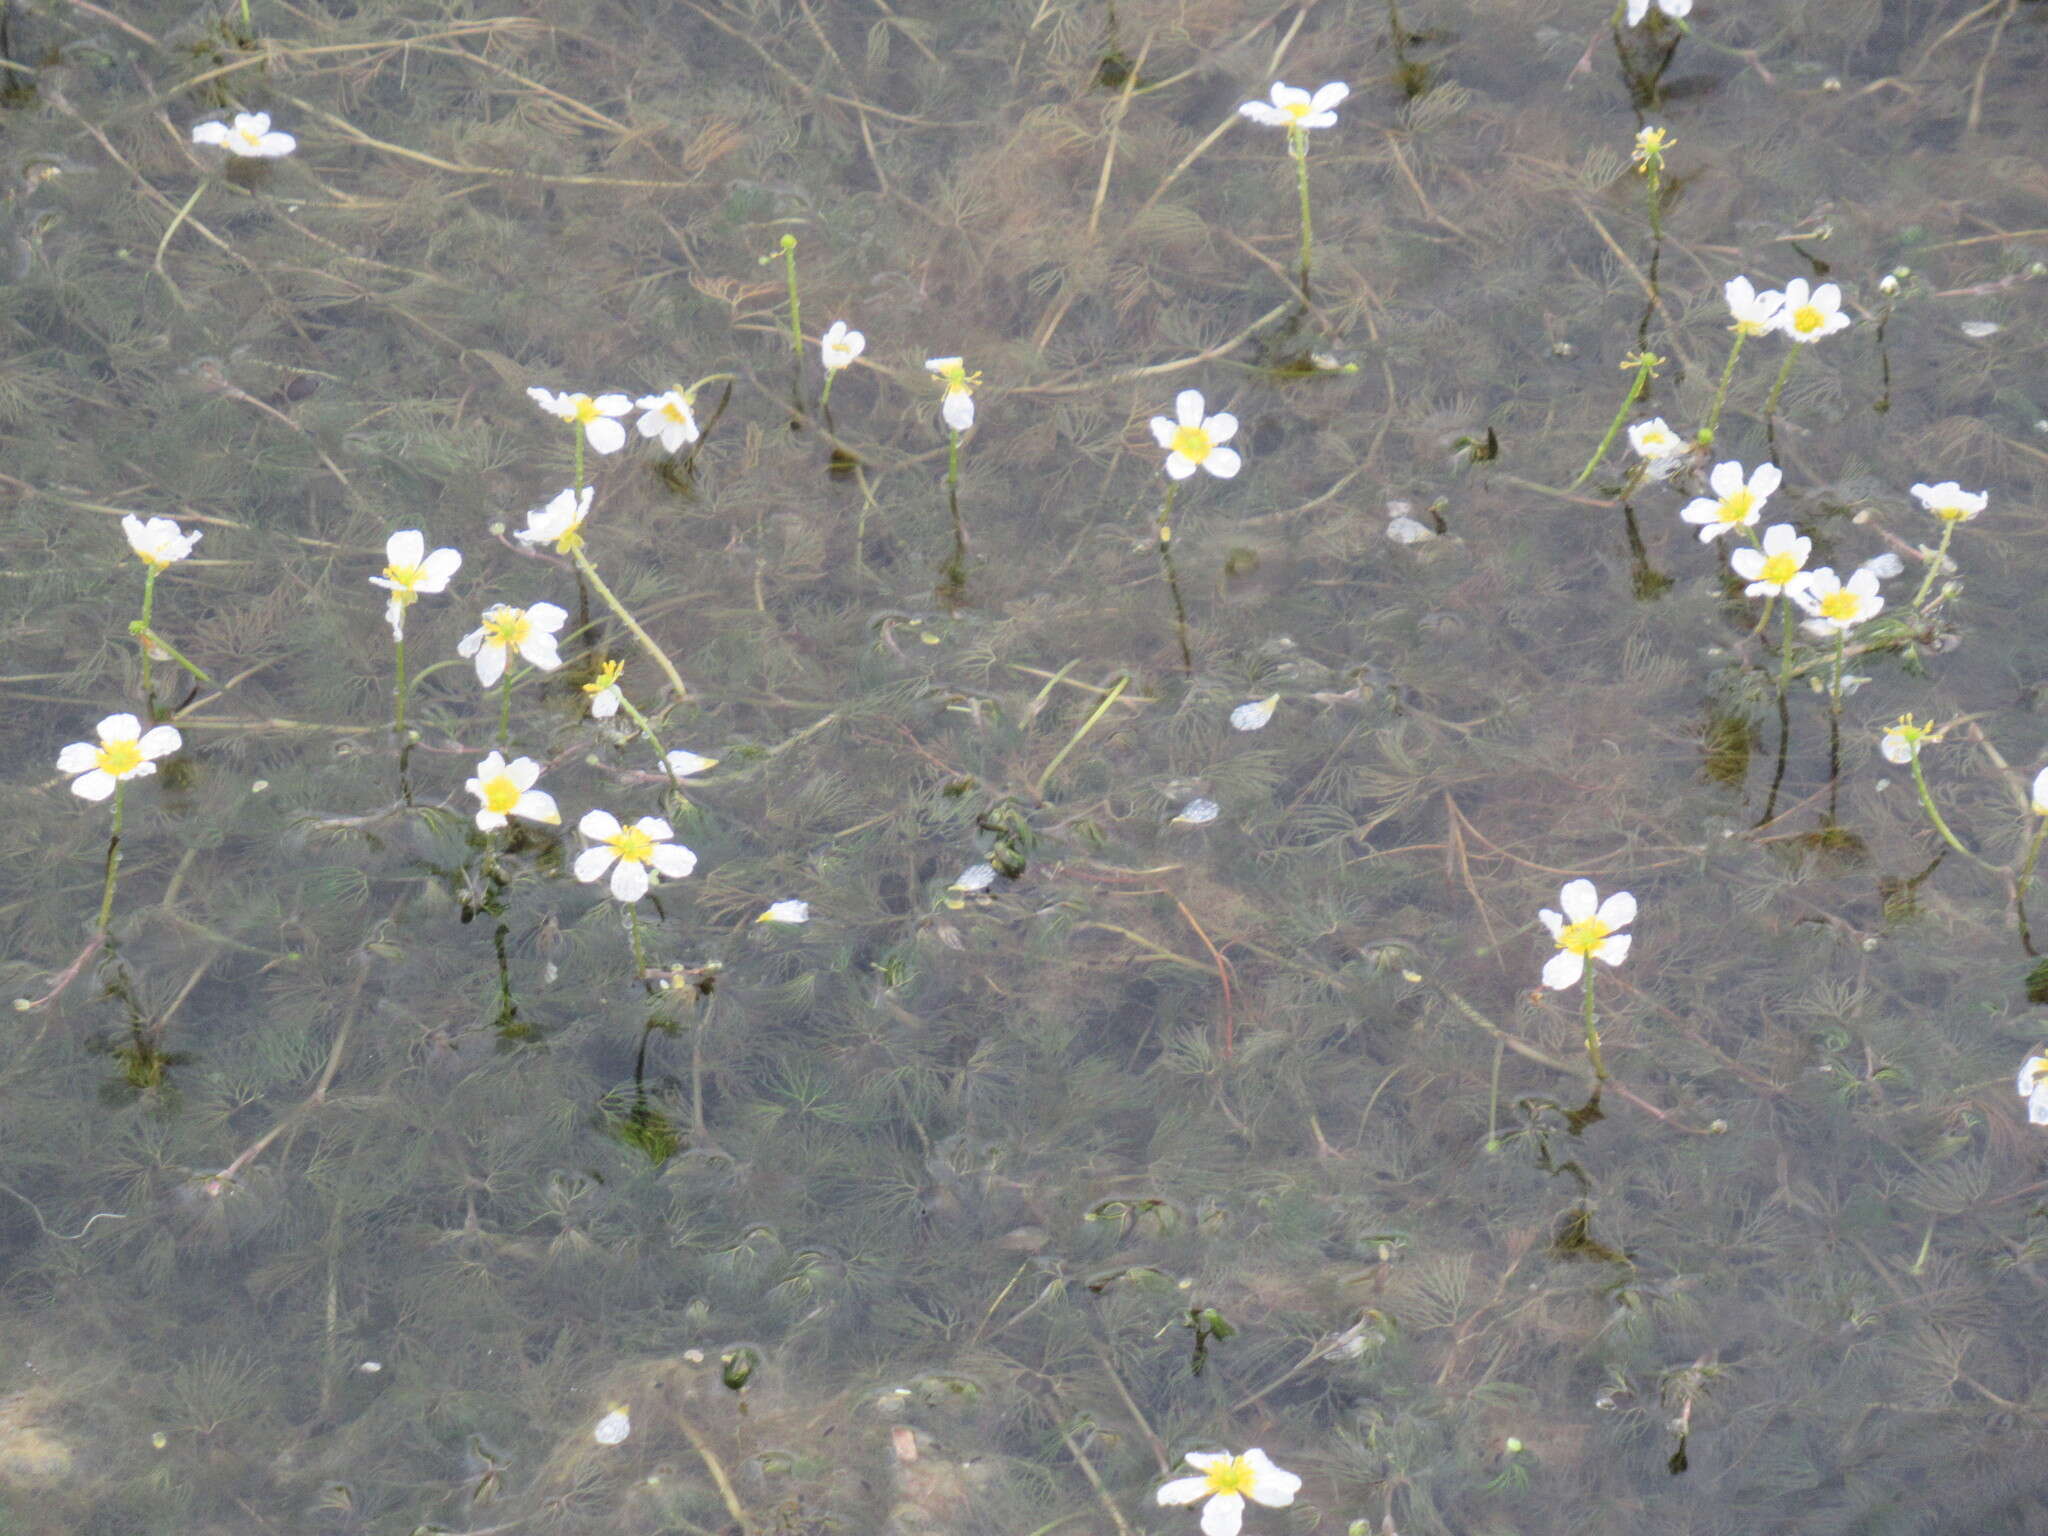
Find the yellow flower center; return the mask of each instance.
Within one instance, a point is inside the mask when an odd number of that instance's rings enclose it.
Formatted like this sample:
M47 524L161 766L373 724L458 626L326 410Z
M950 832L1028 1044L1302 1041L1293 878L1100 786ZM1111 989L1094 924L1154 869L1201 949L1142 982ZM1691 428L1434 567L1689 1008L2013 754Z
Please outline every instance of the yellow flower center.
M1844 588L1827 594L1821 598L1819 605L1820 613L1826 618L1839 621L1855 620L1861 610L1862 602L1856 593Z
M1800 567L1798 559L1788 552L1766 556L1760 572L1760 580L1781 587L1799 573Z
M1751 516L1756 499L1746 487L1727 495L1719 502L1718 515L1721 522L1728 524L1741 524Z
M577 394L570 397L572 419L579 424L586 425L599 418L600 414L592 397L582 394Z
M502 774L484 782L482 789L483 804L486 810L498 814L506 814L512 811L522 792L510 776Z
M626 827L611 843L619 860L629 863L644 864L649 862L655 845L653 840L648 834L636 827Z
M1598 916L1594 915L1562 927L1556 941L1560 949L1584 955L1590 954L1608 937L1612 930Z
M131 773L145 761L136 740L117 740L105 743L96 751L95 762L100 770L117 779Z
M1659 456L1672 450L1678 444L1675 435L1662 432L1652 432L1641 435L1641 451L1647 456Z
M1973 515L1971 509L1961 505L1949 504L1929 508L1939 519L1952 522L1969 518Z
M1212 450L1211 439L1203 426L1182 426L1176 427L1172 442L1172 450L1198 465L1204 462Z
M1312 99L1306 100L1294 100L1284 105L1281 110L1297 123L1312 115L1313 105ZM1217 1474L1211 1473L1212 1480Z
M672 423L686 427L691 425L691 418L687 409L681 406L672 398L664 400L655 413Z
M235 136L243 145L252 150L256 149L260 144L262 135L246 127L234 130Z
M525 610L511 609L486 616L483 626L489 644L507 648L516 648L522 645L532 632L532 623Z
M1794 309L1791 316L1792 325L1795 331L1805 334L1820 330L1826 323L1826 315L1816 305L1806 304Z
M1212 1495L1224 1495L1235 1494L1241 1496L1249 1494L1255 1478L1255 1470L1244 1457L1233 1457L1208 1469L1206 1476L1208 1492Z
M619 661L607 661L596 678L582 686L584 692L594 695L603 693L616 685L622 673L623 663Z
M405 594L410 595L425 576L424 567L416 565L401 565L393 564L386 567L383 573L386 579L392 582Z

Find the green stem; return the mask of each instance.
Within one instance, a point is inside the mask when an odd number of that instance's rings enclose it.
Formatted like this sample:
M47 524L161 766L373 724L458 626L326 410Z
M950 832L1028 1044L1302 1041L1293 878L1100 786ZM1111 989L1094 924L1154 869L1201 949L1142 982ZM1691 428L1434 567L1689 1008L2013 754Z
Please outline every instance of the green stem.
M1093 728L1129 685L1130 679L1127 674L1120 678L1099 703L1095 709L1042 772L1033 788L1034 796L1042 802L1046 784L1059 766Z
M1294 161L1297 175L1300 209L1300 241L1299 264L1301 293L1305 303L1309 301L1312 240L1312 224L1309 178L1306 157L1306 132L1298 126L1290 126L1289 131L1289 151Z
M1661 243L1662 236L1661 219L1661 172L1652 164L1645 168L1648 204L1648 216L1654 240Z
M1661 360L1643 353L1635 365L1635 376L1620 406L1595 452L1581 471L1565 489L1575 489L1590 477L1611 446L1628 413L1645 388L1656 362Z
M1734 341L1704 423L1695 440L1702 446L1711 446L1739 356L1749 334L1745 331L1737 328Z
M800 361L803 349L800 316L800 298L795 254L798 242L795 236L786 233L781 237L780 246L784 261L790 305L790 327L792 347Z
M114 788L111 832L106 858L103 897L97 923L98 930L104 935L108 928L115 895L117 876L121 860L120 846L123 818L125 784L117 779Z
M824 415L828 407L830 397L839 369L827 370L819 404L820 414ZM828 430L830 425L828 420Z
M1922 582L1913 599L1911 605L1918 614L1934 583L1945 568L1947 551L1957 524L1955 519L1944 520L1944 528L1937 550L1927 564L1927 569Z
M394 713L394 733L397 745L399 786L402 800L409 805L412 799L408 775L409 758L411 749L407 728L408 684L407 680L405 644L401 633L396 639L395 654ZM399 622L403 623L402 609Z
M1778 454L1775 439L1775 415L1782 392L1793 370L1803 343L1788 343L1787 354L1767 398L1764 411L1768 439L1773 462L1777 462Z
M1934 828L1950 847L1981 868L1997 872L1997 867L1978 857L1960 841L1950 828L1935 805L1924 777L1917 746L1909 763L1911 773L1919 799Z
M645 985L647 981L648 971L645 957L637 902L628 906L629 929L635 969L635 979Z
M673 688L678 701L688 696L688 691L673 664L600 577L582 548L578 547L570 552L579 572L617 616L661 669Z
M245 36L253 36L253 25L249 0L241 0L241 11Z
M1585 965L1583 999L1583 1018L1586 1050L1597 1081L1607 1081L1608 1074L1604 1064L1595 1017L1595 981L1593 956L1589 954L1584 957Z
M968 542L958 496L961 432L949 428L949 440L947 486L954 541L953 557L947 568L948 581L954 588L964 588L967 571Z
M1171 547L1172 530L1171 521L1178 482L1169 480L1165 498L1157 519L1157 551L1165 573L1176 616L1177 634L1185 672L1192 675L1192 660L1185 606L1179 585Z
M2030 931L2024 903L2044 841L2048 841L2048 817L2044 817L2031 842L2015 882L2013 904L2020 937L2025 952L2031 956L2036 954Z
M138 636L142 654L142 687L147 713L151 719L155 719L155 705L153 689L153 661L150 632L153 614L154 589L161 569L153 564L146 568L145 585Z
M1794 601L1788 592L1781 595L1782 613L1781 653L1778 683L1778 693L1781 700L1787 697L1791 680L1795 637L1794 620Z
M500 750L510 750L510 721L513 678L513 669L509 655L501 681L501 711L498 736Z
M681 794L681 785L668 761L663 746L646 716L620 691L620 705L652 747L670 781L671 786L677 793Z
M572 430L574 437L574 491L579 498L585 482L585 455L586 429L581 421L572 422Z

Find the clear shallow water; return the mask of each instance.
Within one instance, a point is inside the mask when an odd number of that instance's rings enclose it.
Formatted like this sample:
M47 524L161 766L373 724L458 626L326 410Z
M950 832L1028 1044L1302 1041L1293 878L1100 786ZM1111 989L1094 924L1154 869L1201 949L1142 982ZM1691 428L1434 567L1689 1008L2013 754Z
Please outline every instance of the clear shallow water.
M142 697L128 625L142 587L117 514L175 515L206 538L158 587L154 623L223 688L162 688L187 750L129 797L113 938L45 1008L10 1013L0 1154L0 1487L21 1531L1184 1531L1151 1493L1185 1449L1259 1444L1306 1482L1258 1531L2028 1531L2041 1525L2041 1147L2011 1077L2040 1035L2002 881L1942 849L1876 735L1899 712L1974 723L2023 783L2039 765L2040 351L2040 21L2027 6L1701 8L1649 116L1674 134L1656 310L1629 94L1597 11L1474 5L1403 14L1331 4L1021 8L554 6L539 20L254 6L255 47L182 5L15 16L11 56L38 74L7 110L5 831L9 995L47 995L92 935L109 823L51 772L58 749ZM579 839L541 829L500 843L494 885L462 791L499 718L453 647L490 601L577 603L572 573L501 535L570 479L568 440L525 387L654 390L724 371L739 377L687 476L641 445L593 464L591 559L688 680L662 739L721 758L669 812L700 866L643 910L646 958L685 984L649 999L616 908L568 872ZM1963 587L1918 646L1853 659L1831 825L1827 702L1795 688L1784 780L1764 826L1779 724L1756 614L1654 486L1615 504L1624 458L1562 495L1609 423L1639 331L1668 362L1640 412L1695 426L1727 352L1722 280L1837 279L1858 323L1805 356L1783 392L1774 502L1842 570L1899 545L1903 608L1937 530L1906 487L1953 478L1993 499L1952 546ZM565 811L663 812L652 752L586 715L569 673L519 685L511 731ZM1550 946L1534 915L1578 874L1640 898L1633 953L1599 988L1610 1085L1590 1119L1575 995L1533 992ZM1185 676L1151 531L1163 484L1146 422L1188 386L1241 417L1242 475L1185 486L1173 519L1195 669ZM401 526L465 552L453 590L411 611L415 809L397 807L380 550ZM1272 79L1352 82L1338 129L1314 136L1315 309L1289 314L1295 195L1280 135L1222 123ZM806 333L842 315L870 338L830 401L841 475L810 413L794 432L778 237L797 235ZM1964 724L1925 763L1952 827L1991 862L2017 859L2032 825ZM961 475L965 592L936 591L953 542L930 356L960 353L984 377ZM223 180L185 136L228 105L271 111L300 154ZM1780 342L1742 358L1719 447L1753 465ZM650 709L661 677L599 605L597 641ZM1022 874L969 901L947 886L988 856ZM1432 542L1387 539L1390 501L1443 524ZM1878 350L1878 277L1912 267ZM1263 732L1232 732L1232 707L1278 693ZM811 903L805 927L753 923L781 898ZM592 1428L622 1403L633 1433L604 1448ZM1277 374L1312 349L1357 371ZM1236 1330L1195 1349L1203 1308Z

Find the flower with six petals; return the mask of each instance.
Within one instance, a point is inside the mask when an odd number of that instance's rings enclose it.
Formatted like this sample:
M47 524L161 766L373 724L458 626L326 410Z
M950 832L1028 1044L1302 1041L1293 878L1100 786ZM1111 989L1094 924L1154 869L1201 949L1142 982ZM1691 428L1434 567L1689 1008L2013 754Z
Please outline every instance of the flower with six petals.
M156 773L155 761L177 751L183 743L180 732L168 725L155 725L145 732L135 714L120 713L103 718L95 728L99 741L73 743L63 748L56 762L60 773L75 775L70 789L82 798L96 802L110 797L119 782Z
M1273 1509L1291 1505L1301 1486L1301 1478L1276 1466L1261 1449L1251 1448L1238 1457L1225 1453L1188 1452L1183 1459L1201 1475L1173 1479L1157 1489L1156 1500L1162 1506L1204 1503L1200 1524L1204 1536L1238 1536L1247 1499Z
M1576 879L1565 884L1560 893L1561 912L1541 908L1538 915L1559 948L1546 963L1541 974L1545 986L1559 991L1577 984L1584 973L1588 955L1614 967L1622 964L1629 951L1633 936L1617 931L1630 925L1638 911L1633 894L1619 891L1601 902L1591 880Z
M653 874L668 879L681 879L692 873L697 863L695 852L672 840L672 827L659 817L643 817L627 828L608 812L592 809L582 817L577 830L593 844L578 855L572 867L579 882L594 882L610 871L610 895L623 902L637 902L650 889Z
M569 617L560 606L543 602L524 608L500 604L484 611L482 626L466 635L458 645L458 655L474 659L479 682L486 687L494 686L506 672L509 654L515 651L525 660L543 671L553 671L562 664L554 637Z
M559 812L552 796L533 787L542 771L539 764L524 756L508 761L495 749L478 763L476 774L466 781L465 788L481 802L474 819L480 830L490 831L504 828L512 816L549 825L560 824Z
M1177 394L1174 419L1163 416L1151 418L1150 428L1157 444L1168 451L1165 469L1174 480L1185 480L1202 467L1221 479L1235 476L1241 466L1241 457L1236 451L1223 446L1238 429L1238 419L1227 411L1204 417L1204 398L1200 390L1188 389Z

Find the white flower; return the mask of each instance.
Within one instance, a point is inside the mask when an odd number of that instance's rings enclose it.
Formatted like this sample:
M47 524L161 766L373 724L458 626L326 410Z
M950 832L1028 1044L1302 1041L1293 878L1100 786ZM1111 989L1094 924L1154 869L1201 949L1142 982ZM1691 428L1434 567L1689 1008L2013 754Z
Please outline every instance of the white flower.
M1810 617L1807 627L1810 632L1824 636L1842 633L1875 616L1884 607L1884 600L1878 593L1878 576L1867 569L1858 569L1845 585L1830 567L1821 567L1808 574L1806 582L1793 590L1793 598Z
M396 639L402 641L404 611L422 594L438 594L445 591L452 576L462 565L461 553L448 547L427 553L423 536L418 530L401 530L389 536L386 548L387 564L382 574L367 580L391 592L385 612Z
M579 425L591 449L600 454L616 453L625 443L625 430L614 418L625 415L632 407L632 401L624 394L610 393L594 397L581 393L554 393L535 385L526 392L542 409L566 422Z
M1260 125L1282 127L1290 130L1319 129L1334 126L1338 118L1334 109L1350 95L1350 87L1342 82L1327 83L1312 93L1277 82L1270 89L1270 101L1249 101L1240 105L1239 113Z
M475 776L466 781L465 788L482 803L474 818L480 830L496 830L505 827L512 816L551 825L560 823L556 802L549 794L533 789L541 772L540 765L523 755L508 762L495 750L479 762Z
M700 433L689 398L680 390L671 388L660 395L639 398L636 405L645 413L636 424L642 437L659 438L665 452L675 454L684 446L697 440Z
M146 522L131 514L124 514L121 527L133 553L158 572L188 557L202 536L201 530L185 534L176 522L166 517L151 517Z
M1792 525L1780 523L1771 526L1763 533L1761 550L1745 546L1734 549L1729 556L1731 568L1749 584L1744 588L1747 596L1774 596L1786 593L1804 583L1804 565L1811 552L1811 540L1798 535Z
M1738 461L1724 461L1714 467L1708 478L1714 496L1697 498L1683 508L1680 515L1685 522L1701 525L1700 538L1704 543L1736 527L1752 527L1758 520L1762 506L1779 487L1782 477L1777 467L1769 463L1760 464L1745 480L1742 467Z
M1867 570L1880 580L1895 578L1901 574L1904 568L1903 560L1896 552L1886 550L1861 563L1858 570Z
M1238 1536L1247 1498L1271 1508L1290 1506L1301 1485L1301 1478L1274 1465L1261 1449L1253 1448L1236 1457L1226 1453L1187 1452L1184 1460L1203 1475L1170 1480L1156 1491L1157 1502L1162 1505L1189 1505L1206 1500L1199 1526L1205 1536Z
M603 663L597 676L581 686L590 699L589 709L592 717L598 719L609 719L617 714L624 698L617 684L623 670L623 661L609 660Z
M1190 800L1171 820L1176 824L1193 825L1204 825L1216 820L1221 811L1218 803L1211 799L1199 797Z
M1841 311L1840 287L1830 282L1810 291L1806 279L1795 279L1788 283L1782 297L1782 308L1777 321L1778 328L1795 342L1809 344L1848 328L1852 319Z
M580 882L595 882L611 870L609 888L613 897L623 902L637 902L651 886L650 870L666 879L681 879L692 873L697 861L693 851L672 841L672 827L659 817L642 817L631 827L623 827L615 817L601 810L591 810L582 817L577 830L594 843L577 856L572 869Z
M1933 736L1932 729L1917 723L1911 714L1904 714L1889 727L1881 739L1879 749L1886 761L1903 766L1912 763L1919 755L1923 742Z
M1277 693L1262 699L1239 704L1230 712L1229 723L1235 730L1246 732L1256 731L1264 728L1273 716L1280 698Z
M997 876L997 872L991 863L981 862L968 867L951 883L950 890L970 893L984 891L992 885Z
M668 752L665 760L669 771L679 779L707 771L716 765L719 760L677 748Z
M1934 485L1919 483L1911 487L1911 493L1922 505L1925 510L1947 522L1968 521L1979 515L1988 506L1988 493L1965 493L1955 480Z
M177 751L183 743L180 733L173 727L159 724L144 732L136 715L122 712L103 718L95 728L99 743L77 742L63 748L56 762L59 773L76 775L70 789L89 802L108 799L119 782L156 773L155 760Z
M2038 1051L2029 1056L2019 1070L2016 1080L2018 1094L2028 1099L2029 1122L2036 1125L2048 1125L2048 1055Z
M2048 767L2044 767L2037 774L2032 782L2030 793L2031 808L2036 814L2048 816Z
M975 417L972 390L980 381L980 374L967 374L961 357L928 358L925 364L928 371L939 377L946 385L941 411L944 422L953 432L965 432L973 426Z
M807 903L801 900L785 899L774 903L756 919L756 923L769 922L785 924L802 924L808 922L810 910Z
M580 492L565 487L544 508L528 509L527 527L514 535L517 541L531 545L552 541L558 553L568 553L581 547L584 541L580 530L591 509L594 490L587 486Z
M607 1446L623 1443L630 1435L631 1425L628 1407L624 1405L615 1405L595 1425L592 1434L596 1443Z
M192 138L195 143L223 146L236 156L260 158L278 158L292 153L296 147L296 139L288 133L272 130L268 113L237 113L233 126L217 121L202 122L192 128Z
M1236 416L1226 412L1204 417L1204 397L1200 391L1191 389L1180 392L1175 401L1176 418L1152 417L1149 425L1158 445L1168 451L1165 469L1174 480L1188 479L1200 466L1221 479L1235 476L1242 464L1239 453L1223 446L1239 428Z
M834 372L851 364L864 350L865 338L862 332L850 330L843 320L834 322L821 339L821 358L826 372Z
M1632 449L1645 460L1661 460L1684 451L1688 444L1670 429L1663 418L1658 417L1632 424L1627 430Z
M1729 280L1724 287L1724 297L1734 323L1729 327L1744 336L1759 336L1777 327L1784 302L1784 294L1775 292L1757 293L1747 276L1738 276Z
M1676 19L1681 19L1688 15L1692 6L1692 0L1655 0L1656 8L1666 16ZM1627 24L1631 26L1641 25L1651 11L1651 0L1628 0Z
M485 688L495 685L505 673L510 652L516 650L522 658L545 672L555 670L562 664L554 637L569 617L564 609L545 601L525 608L499 604L484 611L482 626L466 635L458 645L459 656L474 657L478 680Z
M1544 966L1541 978L1545 986L1555 990L1567 989L1580 981L1589 955L1613 967L1622 964L1629 951L1633 936L1617 932L1631 923L1638 912L1635 898L1628 892L1615 893L1600 903L1593 882L1580 878L1563 885L1560 894L1561 913L1545 908L1538 915L1559 948Z

